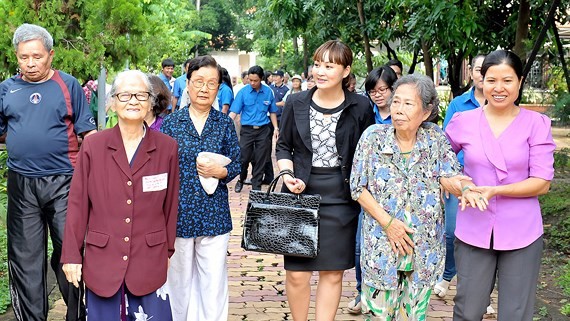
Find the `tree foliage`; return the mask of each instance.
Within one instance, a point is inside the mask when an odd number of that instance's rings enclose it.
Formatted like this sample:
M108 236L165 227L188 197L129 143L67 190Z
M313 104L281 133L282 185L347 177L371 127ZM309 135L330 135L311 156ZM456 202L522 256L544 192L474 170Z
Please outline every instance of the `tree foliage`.
M358 59L364 59L365 53L364 34L369 38L369 44L378 50L388 51L388 58L394 58L398 52L405 51L416 55L410 66L413 72L416 63L422 58L426 63L441 58L449 62L450 85L455 96L469 87L461 82L462 65L465 60L479 53L486 53L498 48L512 49L515 45L517 30L517 20L520 14L520 0L362 0L364 15L364 26L359 18L356 1L340 0L259 0L256 16L258 26L270 25L274 27L256 33L256 44L263 55L272 57L282 55L281 64L288 62L288 57L300 59L295 52L278 53L275 48L283 47L283 41L294 42L294 39L305 39L308 53L312 52L318 45L329 39L339 38L350 45ZM528 52L542 25L550 2L546 0L521 0L526 2L530 11L529 28L518 41L522 42L522 52ZM568 16L569 0L564 0L558 11L557 21L565 21Z
M162 59L169 57L180 63L197 53L203 54L213 50L225 50L232 48L259 52L266 69L282 68L298 73L306 69L312 52L326 40L339 38L353 49L358 60L367 56L370 47L385 53L386 59L395 58L404 51L412 55L408 71L413 72L418 61L426 63L442 58L449 62L450 84L455 95L468 87L460 81L463 61L481 52L488 52L498 47L528 52L544 20L550 1L546 0L280 0L202 0L199 12L193 1L183 0L14 0L0 2L0 16L4 17L0 29L3 35L11 35L22 22L36 23L45 27L53 34L56 44L55 67L71 73L81 79L95 76L102 65L113 71L127 66L157 73ZM16 72L17 66L10 37L0 39L0 65L3 78ZM567 21L569 0L563 0L557 14L557 22ZM523 18L517 30L517 21L520 15L521 1L529 6L528 22ZM378 66L378 58L374 58L372 66ZM555 58L546 46L544 52ZM363 10L358 14L359 3ZM530 26L525 34L524 26Z
M3 79L17 72L17 65L11 38L16 28L24 22L37 24L46 28L53 35L55 52L54 67L70 73L82 80L96 77L102 65L112 72L120 70L128 66L150 72L158 72L162 59L170 57L180 64L195 53L197 47L201 53L216 49L229 49L237 40L233 29L241 30L237 26L237 15L232 11L231 2L220 0L205 0L201 11L197 11L193 3L186 0L106 0L95 1L75 0L13 0L0 2L0 16L4 17L0 32L5 35L0 41L0 75ZM242 35L245 31L241 28Z

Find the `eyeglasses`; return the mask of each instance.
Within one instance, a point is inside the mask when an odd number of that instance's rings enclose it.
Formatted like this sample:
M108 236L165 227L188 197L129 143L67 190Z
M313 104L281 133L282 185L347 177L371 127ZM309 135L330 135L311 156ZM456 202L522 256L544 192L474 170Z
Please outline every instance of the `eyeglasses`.
M218 89L219 85L218 83L213 81L205 82L202 80L194 80L190 79L189 81L192 83L193 87L197 89L202 89L205 84L207 88L211 90L215 90Z
M379 87L378 90L371 90L368 92L370 96L373 96L377 94L384 94L391 88L387 87Z
M139 101L147 101L151 96L152 95L148 92L142 92L134 93L122 92L115 95L120 102L127 102L131 100L133 96Z

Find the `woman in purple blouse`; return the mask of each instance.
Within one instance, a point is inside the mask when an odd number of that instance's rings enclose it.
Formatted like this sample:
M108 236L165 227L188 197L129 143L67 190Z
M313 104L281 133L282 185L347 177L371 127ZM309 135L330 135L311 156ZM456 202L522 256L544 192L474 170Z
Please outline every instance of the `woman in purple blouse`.
M522 84L522 62L513 52L498 50L488 55L483 62L481 73L484 77L483 91L487 104L480 108L455 114L445 130L455 152L464 151L464 173L474 180L462 182L461 210L457 215L455 254L458 277L457 294L455 298L454 321L481 320L489 303L489 295L498 277L499 297L499 320L517 321L532 320L537 282L543 246L543 229L538 195L547 193L554 173L553 164L553 154L555 147L551 134L551 121L545 115L519 108L515 103L519 95L519 89Z

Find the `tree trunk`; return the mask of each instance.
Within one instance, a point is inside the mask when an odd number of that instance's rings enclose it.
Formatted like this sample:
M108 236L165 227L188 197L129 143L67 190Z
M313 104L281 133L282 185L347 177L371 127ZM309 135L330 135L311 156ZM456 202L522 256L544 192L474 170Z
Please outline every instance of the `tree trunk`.
M429 49L430 49L426 41L422 41L422 45L423 57L425 66L426 74L430 79L434 80L433 70L433 63Z
M567 90L570 90L570 75L568 69L568 67L565 60L564 51L556 25L556 24L553 20L552 25L553 31L557 46L559 55L559 57L564 74L567 85Z
M294 53L296 57L299 53L299 49L297 36L294 36L292 40Z
M396 59L398 59L397 56L396 52L393 50L387 41L384 41L383 44L386 48L387 52L387 56L389 60Z
M303 35L303 70L306 71L307 71L309 58L309 54L308 50L307 39L306 35ZM307 73L306 75L307 79L309 76Z
M408 72L408 74L412 74L415 72L415 68L417 64L418 60L419 50L421 49L417 48L414 51L413 55L412 64L409 69Z
M367 65L367 71L370 72L373 68L372 60L372 56L370 48L370 44L368 34L366 30L366 20L364 12L363 4L363 0L358 0L357 2L357 6L360 22L361 27L362 29L364 45L366 65Z
M282 40L279 44L280 63L280 69L284 67L284 56L283 43Z
M456 97L462 94L468 86L462 88L461 77L461 73L463 64L464 54L461 50L458 55L452 54L448 59L448 71L449 83L453 97Z
M519 93L519 97L515 103L518 104L522 96L524 86L524 82L527 78L528 73L529 73L533 63L539 50L543 43L547 33L548 28L554 23L554 17L556 10L560 4L560 0L553 0L546 19L540 33L535 41L533 48L525 64L523 72L523 82L520 87Z
M513 52L519 56L523 61L526 59L526 51L524 45L524 40L528 39L530 18L530 4L529 0L520 0L517 23L515 41Z

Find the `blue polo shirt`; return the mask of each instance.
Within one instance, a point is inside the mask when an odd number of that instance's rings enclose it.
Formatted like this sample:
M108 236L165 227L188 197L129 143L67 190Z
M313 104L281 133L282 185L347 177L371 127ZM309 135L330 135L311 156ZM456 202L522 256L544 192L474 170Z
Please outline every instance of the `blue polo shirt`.
M274 94L276 103L279 102L283 101L283 99L288 91L289 91L289 88L284 84L278 87L273 84L270 87L272 90ZM280 120L283 109L283 107L278 106L277 116L278 120Z
M184 74L177 78L176 79L174 83L174 86L172 90L173 96L178 99L177 102L176 107L180 107L180 103L181 99L180 99L186 86L186 84L187 76L185 72Z
M273 92L270 87L262 83L259 91L254 90L249 84L240 90L231 106L230 111L236 114L241 114L241 125L258 126L262 126L268 124L270 121L269 117L267 113L276 113L277 109Z
M18 75L10 78L0 84L0 133L8 133L6 143L8 154L7 164L8 168L24 176L34 178L55 175L72 175L79 148L77 134L86 132L96 129L95 122L89 108L83 89L75 78L56 69L54 75L47 81L35 83L25 81Z
M375 123L378 124L392 124L391 115L388 115L387 118L383 119L376 104L371 101L370 103L373 108L373 109L375 116Z
M173 89L171 85L170 84L170 79L169 79L164 75L165 74L161 72L160 74L159 72L159 78L164 82L168 89L172 92L172 88Z
M371 106L373 110L375 117L375 123L378 124L392 124L391 115L388 115L387 118L383 119L376 104L372 101L369 95L365 92L363 92L362 95L368 98Z
M159 72L159 77L165 84L171 93L173 92L173 89L171 85L170 84L170 80L161 72L160 74ZM170 102L167 108L168 110L172 110L172 106Z
M472 87L470 90L459 96L453 99L450 103L447 109L445 118L443 123L443 127L444 131L449 122L452 118L455 113L460 112L476 109L476 108L480 107L479 103L476 99L474 93L476 87ZM460 151L457 155L459 161L462 166L464 165L464 160L463 151Z
M217 96L220 109L221 112L222 106L227 104L227 105L231 106L234 100L234 95L232 90L226 83L222 82L219 88L218 94Z

